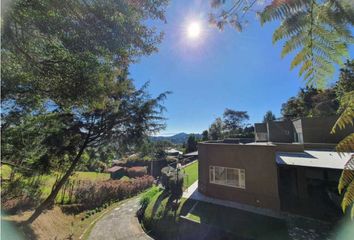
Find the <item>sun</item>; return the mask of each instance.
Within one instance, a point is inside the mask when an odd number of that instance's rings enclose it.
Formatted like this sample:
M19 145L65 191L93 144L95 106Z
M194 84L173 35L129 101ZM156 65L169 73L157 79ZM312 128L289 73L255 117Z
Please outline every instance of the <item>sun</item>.
M201 32L201 26L199 22L192 22L188 25L187 30L187 36L191 39L196 39L200 36Z

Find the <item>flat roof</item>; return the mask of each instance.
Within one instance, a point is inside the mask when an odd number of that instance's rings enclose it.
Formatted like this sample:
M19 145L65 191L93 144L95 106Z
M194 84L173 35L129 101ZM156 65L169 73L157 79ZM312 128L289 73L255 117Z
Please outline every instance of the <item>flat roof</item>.
M113 173L123 168L123 167L118 166L114 166L112 167L107 169L106 172L111 173Z
M183 152L176 150L178 149L171 148L173 149L169 149L165 150L165 154L166 153L174 154L173 153L183 154Z
M350 158L353 153L341 153L341 155L334 151L308 150L303 151L305 152L276 152L276 163L280 165L288 165L299 166L310 167L321 168L340 169L344 169L345 164Z
M270 146L276 146L274 143L270 142L266 141L268 142L254 142L244 144L246 145L262 145L265 146L263 145Z
M191 152L189 153L183 155L185 156L198 156L198 151L193 151L195 152Z

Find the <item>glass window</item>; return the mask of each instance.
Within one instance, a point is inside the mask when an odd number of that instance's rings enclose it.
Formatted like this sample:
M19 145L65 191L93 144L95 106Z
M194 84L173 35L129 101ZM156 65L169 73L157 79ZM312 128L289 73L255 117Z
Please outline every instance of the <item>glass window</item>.
M210 183L211 183L228 186L245 189L245 170L243 169L231 168L215 166L210 166L209 169L209 179Z
M226 184L226 168L224 167L215 167L215 183L220 184Z
M240 169L239 176L240 174L239 182L239 186L240 188L244 188L245 190L245 171L244 169Z
M214 183L215 182L215 178L214 175L215 177L214 171L214 167L212 166L210 166L209 173L209 178L211 183Z
M233 186L237 187L239 184L239 178L238 169L231 168L227 168L227 185Z

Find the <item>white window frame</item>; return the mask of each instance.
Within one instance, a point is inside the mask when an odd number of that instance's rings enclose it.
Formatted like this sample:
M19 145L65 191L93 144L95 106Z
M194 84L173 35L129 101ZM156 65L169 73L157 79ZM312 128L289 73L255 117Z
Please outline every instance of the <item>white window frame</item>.
M245 169L233 168L217 166L211 166L213 165L209 166L209 182L213 184L221 185L231 187L243 189L246 189L245 178ZM215 169L217 168L221 168L224 170L226 170L226 179L225 183L223 183L215 181ZM227 172L228 168L230 170L236 170L238 177L238 182L236 185L228 183L227 178Z

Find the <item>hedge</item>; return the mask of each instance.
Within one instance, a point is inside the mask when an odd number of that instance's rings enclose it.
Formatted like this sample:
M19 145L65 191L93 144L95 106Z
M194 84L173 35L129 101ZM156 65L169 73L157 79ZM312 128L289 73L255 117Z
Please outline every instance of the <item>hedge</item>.
M145 175L147 175L147 169L146 167L136 166L137 167L132 167L127 169L127 174L130 178L141 177Z
M152 186L154 181L153 177L149 176L145 176L143 177L137 178L123 181L119 180L110 180L97 182L89 181L84 181L76 188L74 192L75 200L78 204L83 204L88 208L92 208L100 206L104 204L112 201L116 201L131 197L139 193Z

